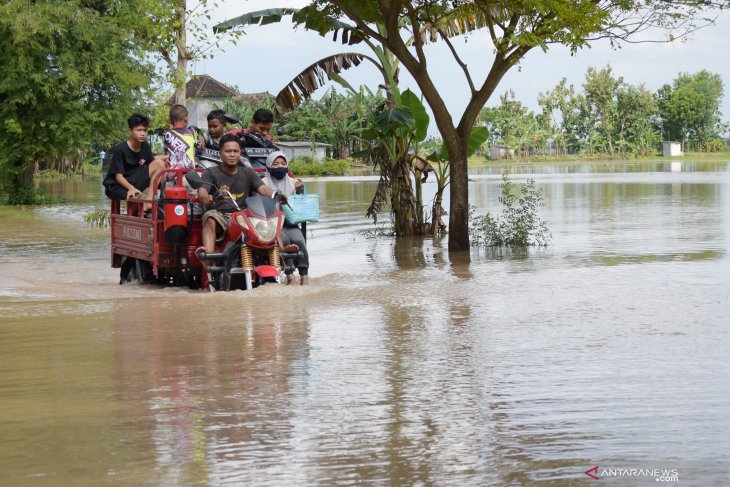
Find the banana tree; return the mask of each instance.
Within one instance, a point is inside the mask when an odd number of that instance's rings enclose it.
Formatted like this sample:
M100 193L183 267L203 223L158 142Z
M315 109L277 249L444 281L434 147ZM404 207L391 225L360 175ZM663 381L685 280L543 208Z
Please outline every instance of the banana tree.
M350 45L366 43L377 59L358 53L342 53L318 61L301 72L276 97L278 106L285 111L291 109L329 80L334 80L352 92L357 93L340 75L342 71L358 65L363 59L372 62L380 70L384 82L382 86L386 92L388 108L375 121L372 134L378 141L378 145L369 151L370 159L381 171L380 184L366 215L376 220L377 214L389 197L397 235L422 234L425 230L420 176L416 170L415 193L410 178L412 156L408 156L409 149L425 139L429 121L424 106L412 92L404 101L398 86L399 59L382 44L377 44L361 34L357 26L348 24L315 9L311 5L302 9L274 8L250 12L215 26L213 31L220 32L242 26L261 26L279 22L286 16L290 16L296 24L323 35L332 34L335 41L339 39L344 44ZM418 36L420 42L432 42L438 39L448 40L449 36L459 35L473 30L485 20L468 10L464 16L453 16L438 24L431 24L413 36L411 42ZM386 35L385 18L372 24L382 36ZM419 124L412 125L408 114L419 118ZM406 17L398 21L405 27L409 21Z
M340 53L321 59L304 69L276 95L277 106L283 111L291 110L328 81L332 80L343 86L354 96L358 93L339 73L367 60L377 67L383 78L382 87L386 94L386 104L388 108L377 117L370 132L377 145L368 151L369 158L381 171L380 184L366 215L377 221L377 214L389 199L397 236L421 234L423 222L423 205L420 188L420 180L416 177L417 190L414 195L407 155L413 141L417 142L425 138L426 132L419 129L417 138L409 132L415 127L412 123L413 113L404 105L398 85L398 61L390 51L357 34L356 28L343 22L305 10L286 8L273 8L247 13L215 26L214 31L219 32L242 26L266 25L279 22L286 16L291 16L295 22L321 34L334 33L335 40L339 37L343 43L350 45L364 42L374 54L375 58L356 52ZM428 127L428 117L420 101L415 109L419 118L426 117L425 126ZM418 97L409 92L409 99ZM395 118L386 122L389 115Z

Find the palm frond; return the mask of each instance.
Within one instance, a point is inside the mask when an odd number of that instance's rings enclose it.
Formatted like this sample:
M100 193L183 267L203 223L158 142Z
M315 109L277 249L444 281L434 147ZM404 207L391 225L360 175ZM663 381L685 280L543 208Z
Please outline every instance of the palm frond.
M218 33L226 31L239 26L267 25L280 22L285 15L294 15L299 9L285 8L272 8L257 11L249 12L240 16L218 24L213 27L214 33Z
M482 8L473 3L464 3L450 10L443 16L431 23L425 23L419 33L421 42L425 44L435 42L441 40L440 32L443 32L448 38L455 37L479 30L488 26L491 17L491 21L497 21L504 20L508 14L506 10L500 6L494 6L490 7L489 14Z
M350 52L346 53L340 53L320 59L302 71L277 94L275 103L284 111L291 110L305 99L310 97L312 93L325 84L330 78L330 73L338 74L343 71L359 65L365 60L372 62L375 66L382 70L377 61L370 57L360 53Z

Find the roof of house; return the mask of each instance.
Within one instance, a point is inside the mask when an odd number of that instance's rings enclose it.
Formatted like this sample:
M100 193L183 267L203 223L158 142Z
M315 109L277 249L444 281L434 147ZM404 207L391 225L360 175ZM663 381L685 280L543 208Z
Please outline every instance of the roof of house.
M206 74L202 75L194 76L191 80L186 83L186 97L193 98L214 97L216 98L234 96L238 93Z
M260 103L264 102L267 98L268 92L258 92L256 93L252 93L240 94L233 97L238 101L252 101Z
M196 75L186 83L186 98L190 99L195 98L225 98L239 95L235 91L208 75L204 74L202 75ZM168 100L168 104L172 105L174 102L174 93Z

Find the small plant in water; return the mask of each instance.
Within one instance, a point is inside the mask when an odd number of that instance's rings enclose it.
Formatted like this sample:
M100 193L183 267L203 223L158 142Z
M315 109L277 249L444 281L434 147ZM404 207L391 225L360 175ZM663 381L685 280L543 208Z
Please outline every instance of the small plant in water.
M96 208L93 212L88 213L83 216L83 220L92 227L101 228L108 228L110 224L110 213L109 209L105 208Z
M535 184L534 180L530 179L524 184L512 184L503 173L503 181L500 185L501 195L498 200L504 207L500 216L496 220L490 213L479 217L475 213L476 209L471 205L469 214L470 226L470 236L472 245L521 247L534 246L547 246L552 236L545 222L540 219L538 213L540 207L544 206L542 194Z
M357 232L360 236L369 239L376 239L380 237L392 238L396 235L394 225L392 220L389 225L385 224L375 225L372 230L361 230Z

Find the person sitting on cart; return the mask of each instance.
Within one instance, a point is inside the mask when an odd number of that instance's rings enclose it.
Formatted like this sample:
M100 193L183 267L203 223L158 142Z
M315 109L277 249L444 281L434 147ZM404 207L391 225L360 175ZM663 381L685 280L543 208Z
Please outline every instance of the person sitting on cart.
M227 126L227 122L224 111L220 109L214 109L207 116L208 132L204 135L205 148L220 151L220 139L226 132Z
M302 180L298 178L292 178L288 173L288 159L282 151L276 151L267 156L266 165L267 171L262 177L262 181L274 191L287 197L295 193L301 194L305 191ZM309 284L308 270L309 262L305 239L301 229L298 225L289 224L285 222L281 233L283 250L293 252L302 251L294 263L299 272L301 285ZM288 267L285 271L287 285L294 283L293 270Z
M235 206L225 198L216 199L210 194L214 185L219 191L228 190L241 208L245 207L245 198L254 193L269 197L273 196L274 191L264 184L258 174L253 170L239 165L241 144L239 138L233 135L225 134L220 141L221 165L206 169L202 176L204 183L197 191L198 200L207 207L203 217L202 240L203 246L195 250L198 254L202 251L209 253L214 251L216 241L221 241L230 223L230 213L236 211Z
M238 136L242 133L259 133L269 140L273 140L270 134L270 132L273 126L274 119L274 115L271 110L260 108L255 111L253 115L248 128L237 128L226 133L229 134Z
M169 156L169 169L178 169L189 170L195 168L196 153L204 142L201 134L199 138L196 129L188 126L189 112L185 106L177 104L171 107L169 113L169 121L172 127L164 133L164 147L165 151ZM174 173L166 173L167 182L167 186L173 186L177 184L177 175ZM189 193L194 194L194 190L186 185Z
M129 139L116 145L113 150L111 164L103 183L107 197L113 200L127 200L132 197L142 198L143 191L149 188L147 199L152 199L154 188L149 187L151 180L166 168L167 156L161 155L155 156L147 139L150 120L147 116L135 112L128 119ZM145 209L151 205L145 204Z

